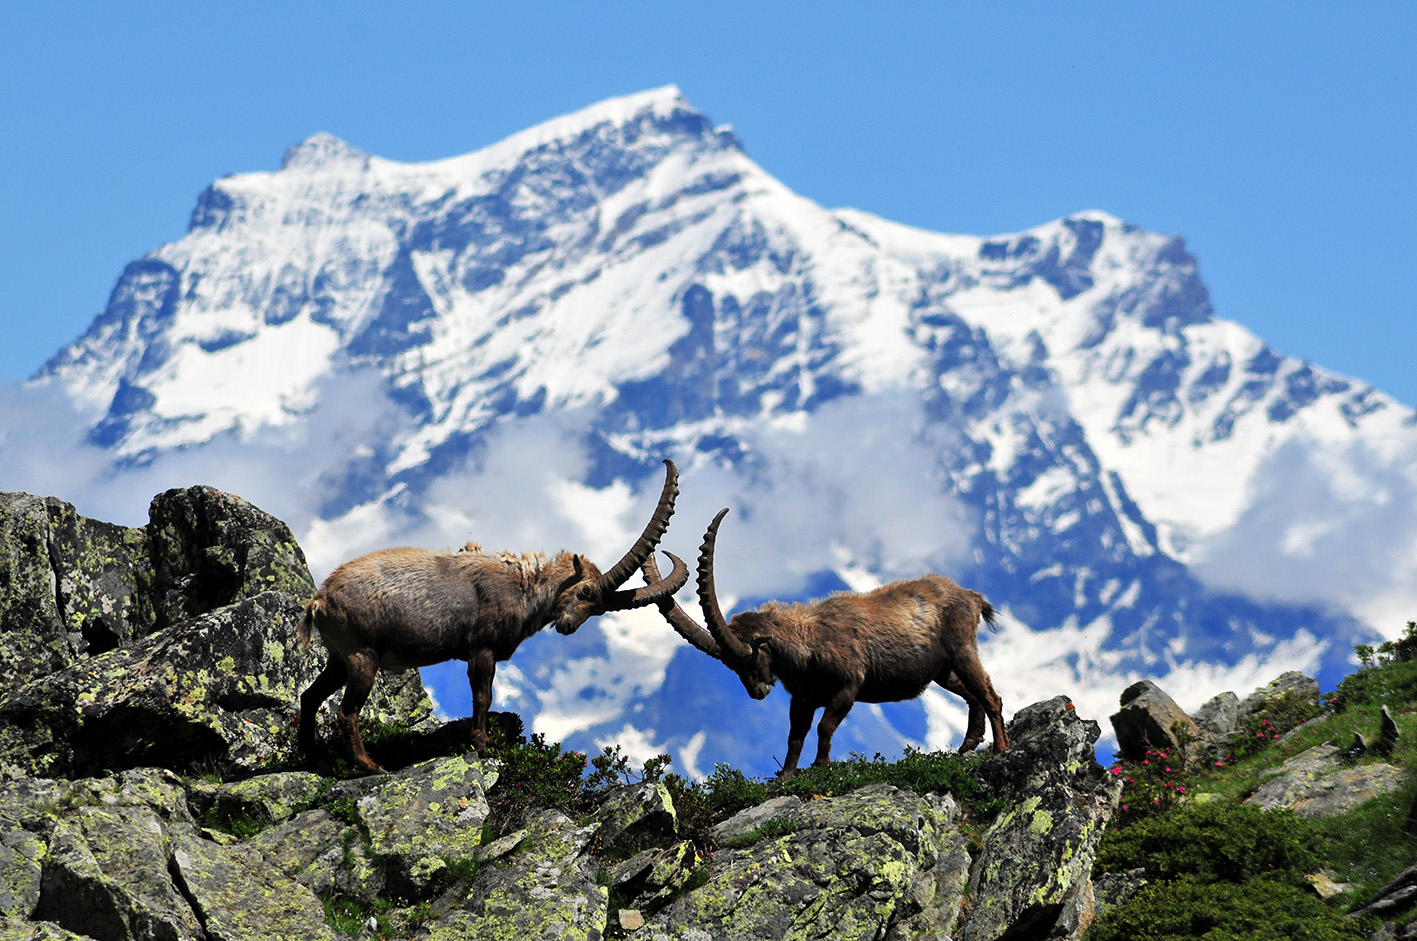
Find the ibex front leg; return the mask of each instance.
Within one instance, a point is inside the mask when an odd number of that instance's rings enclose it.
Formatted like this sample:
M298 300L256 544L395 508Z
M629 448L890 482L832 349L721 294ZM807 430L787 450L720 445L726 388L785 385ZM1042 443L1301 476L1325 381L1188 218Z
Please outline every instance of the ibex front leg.
M782 768L776 776L778 780L785 780L795 774L803 745L810 728L816 708L806 697L794 696L790 702L790 728L788 748Z
M829 764L832 738L836 729L854 704L857 689L844 689L834 695L824 708L822 718L817 727L818 741L818 750L813 766L823 767Z

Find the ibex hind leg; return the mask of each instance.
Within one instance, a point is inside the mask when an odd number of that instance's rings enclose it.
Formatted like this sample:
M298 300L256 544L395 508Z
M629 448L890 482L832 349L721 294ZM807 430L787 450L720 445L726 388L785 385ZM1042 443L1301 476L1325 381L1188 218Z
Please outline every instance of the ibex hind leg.
M479 757L484 759L488 756L489 742L487 724L492 698L492 692L496 663L495 658L491 651L479 651L468 660L468 674L473 702L473 727L471 735L471 742Z
M1002 701L995 690L976 653L971 651L958 657L954 665L954 675L969 695L979 702L991 726L994 752L1000 752L1009 747L1002 714Z
M352 654L347 658L346 667L348 675L338 714L339 722L355 763L365 770L372 772L383 772L383 768L372 760L365 749L359 729L358 714L372 691L377 674L378 659L372 650L365 649Z
M298 739L301 751L308 756L314 753L316 721L320 705L346 683L347 671L344 663L338 656L331 654L323 670L306 690L301 694Z
M934 679L936 683L965 701L968 707L968 721L964 739L958 750L961 754L973 751L983 741L985 729L985 709L978 699L970 692L951 669L947 669Z

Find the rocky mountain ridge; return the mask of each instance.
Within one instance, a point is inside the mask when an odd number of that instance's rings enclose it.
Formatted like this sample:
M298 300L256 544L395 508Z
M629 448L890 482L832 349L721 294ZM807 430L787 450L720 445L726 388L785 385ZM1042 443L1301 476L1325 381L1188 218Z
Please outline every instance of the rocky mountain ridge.
M701 938L826 937L1081 938L1098 914L1123 903L1147 882L1141 874L1093 876L1093 860L1122 794L1120 767L1138 767L1151 748L1187 750L1201 763L1233 749L1249 718L1296 699L1319 711L1317 680L1289 673L1243 700L1226 692L1189 717L1153 682L1129 687L1112 722L1128 765L1104 770L1094 756L1100 730L1063 695L1019 708L1009 723L1010 749L963 760L989 799L876 784L812 800L784 794L705 824L690 821L662 779L604 788L591 810L573 812L529 805L508 817L508 789L530 784L507 751L483 761L466 752L467 722L438 723L415 673L382 676L365 714L371 725L397 731L379 745L392 774L341 778L327 761L341 741L328 714L321 720L323 757L298 754L293 720L299 693L319 669L321 656L296 644L294 620L314 584L287 526L238 497L201 486L157 495L148 526L135 530L89 520L58 499L0 494L0 654L32 671L0 695L0 938L446 938L472 936ZM1314 815L1336 815L1402 784L1402 772L1381 762L1355 768L1328 744L1296 755L1249 802ZM1368 907L1383 918L1401 915L1410 874L1403 874Z
M1009 728L1014 747L974 765L1003 809L981 819L949 794L917 794L882 785L812 802L782 798L720 824L714 853L685 834L662 782L611 789L588 821L531 807L515 831L495 839L486 827L502 768L500 760L437 754L453 742L431 717L415 674L382 678L370 721L397 725L404 740L435 753L386 775L339 780L306 770L309 759L295 752L294 703L320 662L295 644L294 620L312 584L287 527L238 498L204 487L158 495L149 528L95 527L60 501L7 493L0 502L0 619L6 653L40 642L57 657L0 697L0 931L5 938L334 938L322 900L382 913L358 930L357 937L606 936L756 938L794 933L812 937L996 937L1022 928L1075 938L1090 913L1089 864L1118 789L1093 756L1099 729L1062 696L1019 710ZM120 610L113 647L81 641L91 611ZM159 596L181 615L151 626L140 617ZM102 585L79 606L61 585ZM324 746L337 747L331 722L324 722ZM105 550L115 545L141 548L125 556Z

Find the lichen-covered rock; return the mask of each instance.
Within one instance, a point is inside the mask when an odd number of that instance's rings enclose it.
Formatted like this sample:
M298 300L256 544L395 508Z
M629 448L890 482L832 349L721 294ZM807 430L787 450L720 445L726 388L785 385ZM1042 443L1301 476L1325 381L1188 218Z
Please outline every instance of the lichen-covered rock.
M677 815L668 790L662 781L640 783L620 788L610 794L594 815L599 826L597 840L603 852L622 855L636 851L654 842L663 843L673 838L677 831Z
M667 848L646 849L613 867L609 875L610 884L614 885L623 897L631 901L636 910L654 911L684 891L703 861L692 841L682 841Z
M47 850L47 841L39 835L9 823L0 816L0 915L28 918L33 914L39 900L43 865Z
M219 820L247 820L257 824L280 823L309 807L321 790L324 781L319 775L309 772L277 772L219 785L211 795L209 808L204 811Z
M0 914L0 941L92 941L87 936L76 934L50 922L38 921L27 921Z
M0 696L0 768L14 775L75 776L149 764L188 769L199 763L255 771L296 760L291 724L299 695L322 666L322 651L300 651L294 633L303 603L315 589L304 557L286 525L243 500L206 486L164 492L153 500L147 527L127 528L87 519L61 500L0 493L0 670L8 681ZM381 682L364 712L365 720L415 728L432 724L432 707L414 671Z
M1101 730L1096 722L1079 718L1066 696L1021 708L1009 725L1010 749L985 760L977 772L1008 805L980 839L982 845L970 872L969 888L973 901L966 922L956 934L960 941L985 941L1013 931L1023 936L1075 936L1086 927L1087 891L1096 847L1120 795L1121 782L1096 763L1094 747Z
M1149 749L1175 749L1181 747L1181 738L1194 739L1198 732L1197 725L1174 700L1150 680L1143 680L1129 686L1120 696L1121 709L1110 717L1117 739L1119 756L1139 761Z
M1343 750L1332 744L1322 744L1295 755L1279 767L1278 774L1261 785L1245 802L1267 810L1285 806L1300 816L1314 818L1346 813L1367 800L1399 786L1404 776L1402 769L1383 763L1371 763L1354 766L1345 763Z
M311 891L264 862L258 852L241 846L223 847L185 832L173 835L172 871L201 923L206 941L247 941L258 938L335 940L337 934L324 924L322 904Z
M91 653L103 652L151 628L153 613L145 592L152 579L143 531L82 518L72 506L54 498L44 498L22 493L0 493L0 670L14 687L65 667Z
M716 840L721 844L728 845L751 834L802 803L801 799L795 796L786 795L768 799L761 804L746 808L714 826L712 832Z
M156 627L160 629L267 592L281 592L303 603L316 590L304 556L286 524L237 496L204 486L165 491L152 500L146 529L153 569Z
M303 554L286 525L241 499L207 486L168 491L152 500L149 525L136 529L89 519L61 499L0 492L0 670L16 687L219 607L269 591L279 591L303 601L313 593L314 585Z
M1232 691L1225 691L1213 697L1196 710L1192 716L1202 735L1215 736L1229 735L1237 730L1240 716L1241 699Z
M671 902L648 919L642 932L651 939L866 938L937 938L949 932L968 869L967 839L951 825L958 811L952 801L927 798L884 785L873 785L844 796L810 802L787 810L778 829L790 831L744 847L717 851L706 866L707 882Z
M41 835L47 840L63 816L79 808L92 807L140 807L153 812L162 824L193 822L186 800L182 780L165 769L132 769L110 777L66 780L25 777L0 782L0 819Z
M1296 698L1306 700L1316 708L1320 703L1320 684L1316 679L1296 671L1287 671L1265 686L1253 692L1241 702L1238 723L1242 725L1249 719L1271 705L1287 698Z
M60 819L50 840L41 894L35 916L80 934L117 939L194 939L203 937L201 924L169 877L167 834L157 814L145 806L82 807Z
M489 808L485 793L496 782L497 772L494 766L465 756L453 756L420 764L398 775L376 778L370 791L355 802L362 829L369 834L372 854L389 860L394 867L391 877L407 883L410 891L420 892L441 879L440 872L449 864L475 860Z
M583 853L597 830L596 825L578 826L558 811L547 811L532 815L527 824L527 833L514 852L501 858L495 866L483 867L465 898L417 936L439 941L474 938L490 941L597 941L604 936L608 917L608 890L596 882L597 865Z
M186 770L214 761L254 770L294 758L295 736L291 723L293 702L311 669L287 656L301 608L288 594L269 592L220 609L129 646L100 655L28 684L0 703L0 762L42 776L76 776L149 764Z
M386 895L387 881L383 866L370 854L367 844L359 830L338 820L326 811L317 809L302 813L287 821L262 831L243 844L262 854L266 862L321 896L355 900L368 905Z

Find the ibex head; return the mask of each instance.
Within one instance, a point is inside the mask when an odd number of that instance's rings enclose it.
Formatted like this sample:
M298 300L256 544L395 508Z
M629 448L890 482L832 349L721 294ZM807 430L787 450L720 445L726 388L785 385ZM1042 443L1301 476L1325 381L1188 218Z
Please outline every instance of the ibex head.
M631 590L620 590L620 585L647 562L652 566L654 549L666 531L678 493L677 470L671 460L665 460L666 480L655 511L635 544L610 570L602 574L597 566L577 555L571 558L572 570L559 587L554 625L559 633L568 635L574 632L588 619L611 611L642 607L670 597L687 582L687 568L681 560L669 553L673 566L671 573L661 580L655 567L655 578L647 578L645 587Z
M759 610L738 613L729 623L723 616L716 596L713 571L713 556L718 528L729 509L725 508L716 515L705 533L698 560L697 591L707 630L700 626L673 601L672 592L657 602L660 610L677 632L697 648L721 661L737 674L751 697L761 700L766 697L777 680L772 665L772 647L770 641L773 618L772 613ZM642 564L646 581L656 581L661 577L652 557Z

